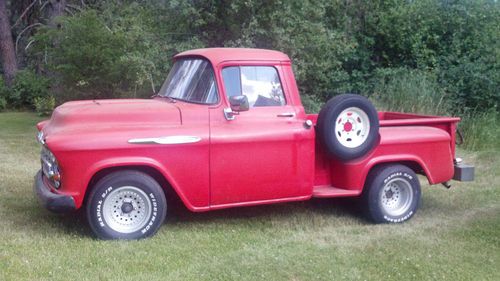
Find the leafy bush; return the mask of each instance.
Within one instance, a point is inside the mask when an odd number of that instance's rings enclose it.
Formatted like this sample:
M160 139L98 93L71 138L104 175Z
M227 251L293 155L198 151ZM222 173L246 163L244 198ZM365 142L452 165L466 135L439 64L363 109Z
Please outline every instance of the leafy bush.
M201 47L249 47L275 49L287 53L291 58L304 105L309 112L318 112L325 99L334 94L352 92L372 97L379 107L391 110L436 114L463 115L463 129L480 138L491 137L491 131L484 130L478 120L498 120L497 113L500 108L500 64L498 42L500 35L500 2L488 0L471 1L467 0L441 1L430 0L334 1L308 0L160 1L111 0L107 1L88 1L83 11L58 18L61 28L39 28L33 37L19 42L30 42L28 64L45 73L53 81L52 93L57 102L78 99L148 96L161 84L171 66L170 57L183 50ZM34 96L47 97L43 90L36 92L21 90L32 87L18 81L18 86L5 90L3 95L9 106L24 107L34 104ZM480 147L480 144L467 144L468 147ZM477 118L473 118L474 112L479 112ZM31 81L36 79L20 78Z
M163 82L170 64L170 58L177 51L154 31L155 25L152 20L156 18L153 10L136 3L125 5L102 3L101 11L90 9L84 11L74 16L59 17L61 28L57 29L49 28L41 29L35 37L36 43L33 55L41 62L47 60L49 70L57 74L58 89L64 89L55 93L58 101L76 99L111 98L137 96L149 96Z
M13 108L34 108L34 102L35 98L44 97L49 96L49 87L50 83L48 78L38 75L34 71L27 69L18 72L14 80L10 89L8 90L6 99L9 106Z
M373 80L374 94L373 98L378 105L386 110L393 111L398 111L415 113L436 114L446 114L449 108L447 99L444 91L440 88L435 76L431 73L417 70L412 70L401 68L389 69L378 69Z
M490 149L497 151L500 150L500 130L500 113L493 109L485 112L481 112L467 113L463 115L458 127L463 132L464 138L464 147L471 150Z
M55 107L55 100L53 96L48 96L44 97L36 97L34 100L35 111L41 116L49 116L52 112Z
M244 47L273 49L282 51L292 58L295 73L301 93L307 95L319 97L323 99L335 93L341 93L350 90L349 74L343 67L344 62L353 56L356 48L356 41L341 29L328 27L327 21L330 16L329 11L333 10L335 3L326 3L320 0L294 1L231 1L230 7L209 1L188 1L186 11L190 11L182 21L193 22L189 28L194 31L200 30L201 39L208 47Z
M430 70L436 74L438 85L448 93L447 98L460 110L499 108L500 98L499 86L500 82L500 63L498 49L498 39L500 35L500 3L496 1L481 0L475 1L460 0L454 1L438 1L432 0L410 1L397 0L395 1L382 1L377 5L371 4L374 9L367 11L365 24L366 28L362 32L367 38L371 38L369 47L374 51L371 55L378 67L403 67L417 69L424 71Z
M304 107L306 112L309 113L319 113L324 103L320 98L314 96L308 95L301 95L301 98L303 106Z
M47 64L49 72L58 78L55 89L64 89L56 93L56 100L141 96L147 96L162 83L170 66L170 57L179 51L199 47L252 47L282 50L291 57L301 94L314 96L322 100L333 94L349 92L371 95L374 89L373 81L379 78L379 69L404 68L422 73L430 73L432 83L446 93L446 100L458 108L468 109L483 108L499 108L500 61L498 57L497 39L500 35L500 2L487 0L469 1L465 0L449 1L422 0L346 1L294 0L288 1L236 0L229 3L217 1L153 1L114 0L90 2L82 12L59 18L61 28L49 28L38 30L31 48L33 56L30 61L38 66Z
M481 57L474 59L467 57L458 58L451 62L447 63L443 63L442 69L439 70L440 83L450 94L450 99L456 107L463 111L483 111L491 109L500 108L500 67L499 59L496 59L497 66L491 64L493 58Z
M120 63L120 58L124 53L124 48L131 43L121 36L117 35L107 28L106 24L98 17L96 11L88 11L74 17L61 18L62 29L56 29L47 28L37 35L37 40L46 45L38 46L48 53L49 69L59 74L59 81L65 89L64 93L73 93L75 96L61 97L61 100L70 99L109 97L117 97L116 92L122 80L123 73ZM54 42L58 42L54 48L49 48Z

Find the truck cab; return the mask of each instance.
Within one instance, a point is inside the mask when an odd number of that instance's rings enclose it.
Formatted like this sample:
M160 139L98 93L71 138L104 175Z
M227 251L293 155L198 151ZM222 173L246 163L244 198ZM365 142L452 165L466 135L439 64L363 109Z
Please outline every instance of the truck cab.
M404 222L415 214L420 198L420 187L416 174L423 174L431 184L444 183L452 179L458 170L462 180L472 180L471 168L455 165L455 130L460 118L416 115L390 112L377 112L366 98L356 95L340 95L329 101L319 114L306 114L301 102L290 59L282 52L257 49L210 48L187 51L174 56L174 65L159 92L151 99L100 100L68 102L56 108L51 118L38 124L38 139L42 145L42 168L35 178L35 190L45 207L55 212L69 212L85 207L90 226L98 237L106 239L137 239L153 235L160 227L167 213L167 197L175 193L189 210L196 212L235 207L332 197L362 197L370 218L376 222Z

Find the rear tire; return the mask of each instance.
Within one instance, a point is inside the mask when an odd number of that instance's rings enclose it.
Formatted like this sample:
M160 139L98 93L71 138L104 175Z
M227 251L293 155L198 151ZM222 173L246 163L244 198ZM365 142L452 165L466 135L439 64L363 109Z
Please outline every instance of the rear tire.
M347 161L361 157L367 154L377 143L379 132L379 123L378 114L375 108L369 100L363 96L351 94L343 94L330 99L321 110L318 116L317 126L319 138L331 156Z
M411 169L403 165L397 164L387 164L375 168L370 172L365 185L362 196L364 208L367 214L368 218L377 223L400 223L409 220L416 212L420 204L421 192L420 184L417 176Z
M87 206L87 218L90 226L96 236L102 239L141 239L151 236L156 233L161 226L166 216L166 210L167 206L165 196L163 191L159 184L150 176L141 172L130 170L125 170L112 173L99 180L89 195Z

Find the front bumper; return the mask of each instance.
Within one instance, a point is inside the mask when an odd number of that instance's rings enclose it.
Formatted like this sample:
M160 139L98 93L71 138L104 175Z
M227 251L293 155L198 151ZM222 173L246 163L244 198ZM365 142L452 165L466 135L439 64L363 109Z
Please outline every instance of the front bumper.
M72 196L52 193L49 188L44 181L41 170L37 172L35 177L34 188L35 193L40 201L44 207L51 211L58 213L62 213L74 211L76 210L75 202Z

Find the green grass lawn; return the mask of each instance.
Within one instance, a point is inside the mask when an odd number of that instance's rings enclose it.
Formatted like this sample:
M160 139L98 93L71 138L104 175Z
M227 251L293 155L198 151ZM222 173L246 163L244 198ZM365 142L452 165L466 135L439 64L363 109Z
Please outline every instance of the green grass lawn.
M423 202L420 210L411 221L398 225L374 225L364 220L353 205L353 200L316 200L305 202L224 210L208 213L192 213L179 206L169 210L167 222L153 238L139 241L101 241L94 238L84 218L79 215L55 215L42 208L37 202L32 191L33 177L39 168L39 146L35 140L36 130L34 126L40 118L31 113L0 113L0 280L500 280L500 151L460 152L465 161L476 165L476 181L472 183L453 183L453 189L447 190L440 186L429 186L421 179L423 187Z

